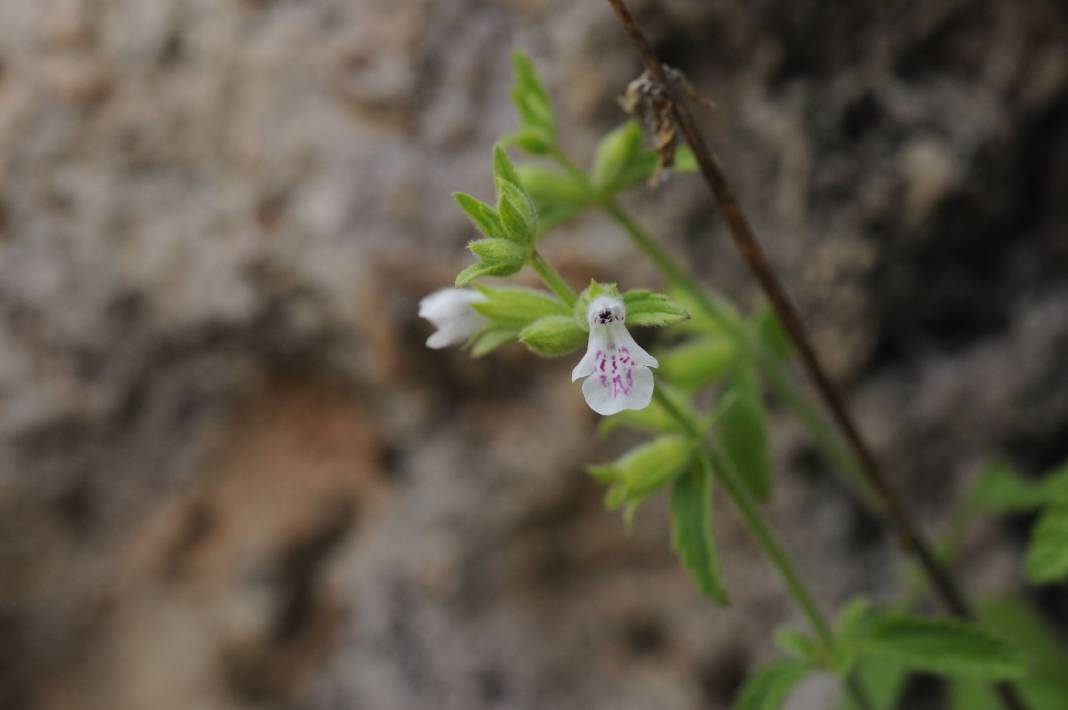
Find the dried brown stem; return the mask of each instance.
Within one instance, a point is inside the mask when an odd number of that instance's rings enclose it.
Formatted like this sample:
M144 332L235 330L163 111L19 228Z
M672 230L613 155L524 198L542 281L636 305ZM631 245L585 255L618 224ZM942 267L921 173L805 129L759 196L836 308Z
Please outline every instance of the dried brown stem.
M793 305L768 261L716 158L706 143L681 92L658 59L623 0L608 0L638 50L649 73L670 99L672 117L694 154L703 176L729 229L734 242L759 282L776 313L796 345L806 372L867 473L879 497L886 517L896 532L902 547L917 559L937 595L951 612L962 617L975 617L971 606L950 573L937 558L931 545L916 526L899 498L890 486L871 449L861 434L839 391L829 378ZM1001 684L998 690L1006 706L1015 710L1025 709L1011 687Z

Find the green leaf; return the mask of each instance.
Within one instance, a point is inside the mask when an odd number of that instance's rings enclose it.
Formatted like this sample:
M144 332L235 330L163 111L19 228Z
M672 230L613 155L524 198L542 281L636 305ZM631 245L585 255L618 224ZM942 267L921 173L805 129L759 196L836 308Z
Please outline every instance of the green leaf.
M542 83L532 62L522 51L516 50L513 54L513 61L516 78L516 84L512 91L512 95L524 124L540 127L551 136L555 136L555 123L550 98Z
M734 704L735 710L780 710L790 692L811 670L809 666L796 660L791 659L773 662L765 665L749 676Z
M736 374L722 397L718 406L715 420L717 437L724 452L733 465L742 481L756 500L765 501L770 498L773 485L773 464L769 443L764 405L760 391L747 382L741 374Z
M609 507L614 508L631 501L640 501L683 472L690 463L693 453L692 444L684 437L676 435L664 435L650 442L638 446L613 463L588 467L589 474L598 480L612 485L608 499Z
M504 327L492 327L479 332L470 341L471 354L475 357L481 357L504 345L514 342L518 335L515 329Z
M524 265L527 257L527 250L520 245L507 240L497 239L485 239L468 243L467 248L480 259L483 264L489 266L507 265L517 267L516 271Z
M460 192L455 192L453 197L467 215L478 230L488 237L500 239L505 236L504 228L496 209L478 200L470 195Z
M899 700L909 676L908 672L899 664L876 658L866 658L860 660L854 676L863 688L870 703L869 707L860 707L849 693L844 693L837 706L839 710L898 710Z
M764 304L757 313L755 317L755 323L756 331L761 342L769 352L780 358L786 358L792 353L793 344L789 334L772 308Z
M736 364L738 356L737 348L733 341L723 337L709 336L690 340L665 352L657 354L661 375L677 386L689 391L697 390L719 379Z
M701 463L695 463L688 471L677 478L673 486L670 503L672 546L679 556L682 564L702 594L722 605L729 603L715 546L711 517L711 501L712 489L709 471Z
M545 357L557 357L573 353L585 344L588 334L580 327L571 314L565 315L551 315L538 318L520 332L519 339L534 352Z
M478 290L485 296L486 300L476 301L471 304L472 308L498 326L508 326L518 331L540 317L558 315L570 316L570 308L551 294L539 290L520 287L497 287L477 286Z
M642 326L662 326L687 319L689 315L686 309L666 296L646 289L634 289L623 294L623 299L626 310L626 323L627 327Z
M483 276L494 276L499 277L508 276L518 272L522 268L522 264L513 266L508 264L504 264L490 265L482 263L470 265L459 273L454 284L458 287L466 285L476 278Z
M648 406L640 410L624 410L618 413L600 418L598 426L598 434L603 437L619 428L629 428L634 430L655 433L676 433L680 431L678 422L671 416L655 398Z
M494 146L493 153L493 172L495 179L495 183L502 180L517 186L522 184L512 162L503 146L499 143Z
M521 245L527 245L531 243L536 232L537 212L534 203L518 185L500 178L496 183L498 194L498 209L506 236L511 240Z
M975 625L948 619L934 619L887 612L871 612L864 621L858 643L863 654L895 661L910 669L943 674L992 680L1019 678L1028 671L1022 655L1007 642L982 630Z
M978 509L1000 514L1025 512L1039 508L1049 502L1049 498L1041 480L1031 480L1024 477L1004 463L992 463L986 467L972 494L970 503Z
M814 639L793 626L783 626L776 630L774 638L775 644L788 655L798 660L803 661L811 665L822 665L822 654L820 646Z
M1068 503L1058 503L1047 508L1034 526L1026 557L1026 569L1029 580L1037 584L1043 584L1061 580L1068 572Z
M530 154L538 156L550 153L554 145L554 140L552 136L547 134L544 129L534 126L528 126L515 133L502 138L502 143L507 146L516 146Z
M632 162L641 155L643 138L641 129L636 120L629 120L623 125L607 134L600 142L597 148L590 176L593 183L604 190L613 190L617 185L619 178L630 167Z
M548 169L537 165L524 164L517 168L521 181L521 186L534 201L539 211L547 207L559 206L582 207L590 203L591 197L588 190L573 177L561 171Z

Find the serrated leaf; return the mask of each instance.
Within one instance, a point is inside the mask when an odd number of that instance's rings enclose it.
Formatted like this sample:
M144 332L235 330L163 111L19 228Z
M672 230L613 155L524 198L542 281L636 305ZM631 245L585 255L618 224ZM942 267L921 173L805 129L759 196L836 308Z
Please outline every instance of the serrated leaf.
M724 337L711 336L692 339L665 352L657 353L657 357L660 364L659 373L673 384L683 389L690 391L702 388L719 379L736 364L738 356L737 348L733 341Z
M727 388L718 405L715 419L717 438L723 451L734 467L741 481L756 500L765 501L771 496L774 471L767 430L765 409L760 392L744 379L740 372Z
M471 354L475 357L481 357L504 345L508 344L515 341L517 337L517 332L515 329L500 327L486 329L476 334L471 340L470 344Z
M520 245L507 240L497 239L485 239L468 243L467 248L480 259L483 264L488 266L507 265L521 268L527 259L527 250Z
M461 192L455 192L453 197L479 231L488 237L500 239L505 236L504 229L496 209L478 200L472 196Z
M535 203L539 211L544 207L562 206L579 207L589 204L591 197L589 191L572 176L559 170L554 170L535 165L526 164L518 166L517 171L521 180L521 186Z
M570 308L551 294L539 290L520 287L497 287L477 286L478 290L485 296L486 300L476 301L471 304L472 308L498 326L508 326L519 330L542 316L563 315L570 317Z
M766 664L750 675L741 689L733 706L737 710L780 710L790 692L811 670L808 666L796 660L790 659Z
M507 238L521 245L528 245L532 240L536 232L537 212L534 203L518 185L504 180L497 180L498 201L497 210L500 216Z
M689 315L685 308L666 296L646 289L634 289L623 294L623 299L626 310L626 323L627 327L644 326L663 326L687 319Z
M702 594L722 605L729 603L715 546L711 515L712 489L710 472L701 462L697 462L676 479L672 489L670 508L672 536L672 546L680 558L681 563Z
M613 484L608 497L609 507L617 507L625 502L641 500L683 472L690 464L693 453L693 446L685 437L674 435L665 435L636 447L612 464L588 467L590 474L599 480Z
M513 63L516 76L516 85L511 93L524 123L542 128L551 136L555 136L555 121L549 96L543 85L531 60L520 49L513 52Z
M1026 557L1026 569L1029 580L1037 584L1043 584L1061 580L1068 572L1068 503L1058 503L1047 508L1034 526Z
M519 339L534 352L545 357L558 357L572 353L579 349L586 343L588 335L578 324L570 313L566 315L550 315L539 318L528 325L520 332Z
M894 613L873 613L864 621L862 634L857 640L861 652L866 655L881 657L900 663L907 668L953 676L960 676L994 680L1018 678L1028 671L1022 655L1007 642L980 629L976 625L947 619L933 619Z

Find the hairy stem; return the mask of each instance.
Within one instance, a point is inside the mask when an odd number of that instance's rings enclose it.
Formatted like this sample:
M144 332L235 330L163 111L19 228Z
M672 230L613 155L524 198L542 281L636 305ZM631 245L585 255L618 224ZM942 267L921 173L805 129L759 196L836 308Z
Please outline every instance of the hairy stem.
M542 256L536 249L531 255L530 264L551 290L569 306L574 306L577 299L576 295L560 274Z

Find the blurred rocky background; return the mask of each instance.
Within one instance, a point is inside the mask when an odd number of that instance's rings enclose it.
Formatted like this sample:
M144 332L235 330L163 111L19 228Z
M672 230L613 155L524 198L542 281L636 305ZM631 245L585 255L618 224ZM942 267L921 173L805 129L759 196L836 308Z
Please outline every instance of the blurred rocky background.
M508 96L511 48L522 45L534 56L557 103L566 142L580 158L623 116L613 100L640 67L605 3L540 0L3 0L0 4L0 708L19 710L627 708L724 708L749 667L773 654L769 629L795 616L776 579L720 500L716 520L734 607L718 610L699 597L672 557L663 507L644 507L629 537L582 466L614 455L626 441L601 439L564 362L542 362L514 347L474 363L463 352L425 350L429 325L416 319L418 298L453 279L472 233L449 193L490 194L489 147L515 124ZM929 529L936 532L985 459L1000 455L1034 472L1068 457L1068 7L1060 0L905 0L832 3L819 0L635 0L634 7L664 57L718 104L701 116L754 223L887 467ZM770 512L827 609L858 591L893 596L902 565L890 539L849 501L793 423L776 414L775 442L782 473ZM759 297L695 178L682 176L627 203L711 284L748 306ZM614 227L593 214L554 235L545 250L577 286L595 276L633 287L659 283ZM968 545L960 571L976 596L1012 586L1024 527L989 524ZM1063 631L1068 617L1063 587L1033 597ZM795 708L829 708L830 682L803 687Z

